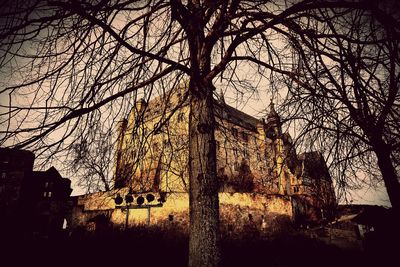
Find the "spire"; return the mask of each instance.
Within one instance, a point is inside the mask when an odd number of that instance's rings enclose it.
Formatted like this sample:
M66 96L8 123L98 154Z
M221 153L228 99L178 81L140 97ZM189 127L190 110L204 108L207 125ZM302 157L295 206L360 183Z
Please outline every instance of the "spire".
M272 99L271 98L270 105L270 112L275 112L274 104Z
M273 101L271 100L270 106L270 110L266 117L266 121L265 130L266 136L271 139L274 139L281 136L282 132L281 128L281 124L280 117L276 111L274 105Z
M275 109L274 104L272 99L271 98L270 107L270 111L267 116L267 119L274 118L279 118L279 116Z

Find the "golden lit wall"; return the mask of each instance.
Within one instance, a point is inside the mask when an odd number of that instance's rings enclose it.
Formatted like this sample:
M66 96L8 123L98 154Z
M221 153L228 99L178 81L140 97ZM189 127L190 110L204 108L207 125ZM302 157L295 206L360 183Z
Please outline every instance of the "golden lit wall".
M230 224L234 224L234 229L241 230L251 224L261 227L263 220L269 221L279 217L284 217L289 220L293 220L292 200L290 196L241 193L219 193L221 222L223 228ZM128 227L140 225L148 225L149 221L151 225L165 226L169 224L177 225L187 230L189 222L189 198L187 193L175 193L168 195L162 207L156 207L150 208L150 214L147 208L129 210ZM109 192L103 192L80 197L78 199L78 206L74 209L73 220L70 225L73 230L78 226L84 226L92 228L92 224L88 223L93 217L99 214L108 214L112 226L116 229L124 229L126 221L126 210L120 209L115 209L114 196ZM119 193L123 196L126 192L117 189L114 194Z
M130 186L136 191L187 192L188 188L188 129L189 107L185 105L172 113L166 108L167 112L162 112L165 101L160 101L156 99L147 104L143 103L138 103L129 116L126 127L119 127L122 131L118 149L120 156L116 164L116 176L125 176L126 182L122 186ZM221 187L221 191L230 192L256 192L290 194L291 190L290 177L294 176L285 164L286 150L281 139L273 140L265 139L263 125L257 125L257 127L246 127L229 119L230 114L226 117L216 117L217 127L215 134L217 145L217 172ZM169 106L173 106L177 100L172 97Z

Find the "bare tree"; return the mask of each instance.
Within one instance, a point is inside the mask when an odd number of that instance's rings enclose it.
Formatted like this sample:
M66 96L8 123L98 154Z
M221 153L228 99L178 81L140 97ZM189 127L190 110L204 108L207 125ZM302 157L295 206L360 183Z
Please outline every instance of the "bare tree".
M375 13L380 8L374 5L375 9L365 10L312 10L307 20L296 20L292 33L288 35L288 45L294 49L294 65L284 73L284 77L281 81L289 91L284 103L288 120L297 121L303 147L324 151L331 164L331 168L337 180L337 185L342 189L354 189L363 186L376 187L378 183L384 182L392 207L400 208L400 186L398 172L398 151L400 143L399 127L400 87L400 28L398 22L391 20L390 16L384 19Z
M213 96L217 79L238 94L257 91L257 83L271 74L260 70L258 66L280 66L286 61L281 58L285 50L280 41L286 39L293 30L299 33L295 22L309 19L311 13L306 11L337 8L346 9L365 8L362 3L342 1L267 1L223 0L215 1L141 0L86 1L82 0L10 1L1 11L2 19L0 23L2 89L1 119L5 126L1 131L1 145L32 149L46 156L73 149L74 145L88 139L94 125L103 125L103 132L121 117L126 115L133 103L141 97L148 98L153 95L162 95L161 88L172 88L176 82L185 79L189 79L188 94L190 106L189 129L189 159L190 217L189 266L218 266L220 261L219 244L219 221L218 186L216 164L215 122ZM246 80L241 79L240 74L249 62L256 62L256 77Z
M100 128L91 132L92 136L90 141L86 138L72 145L72 158L70 163L66 164L67 172L76 174L74 175L79 178L78 182L78 186L85 189L87 193L102 191L108 191L112 188L114 157L114 148L115 146L112 137L112 133L102 133ZM91 146L87 143L91 141Z

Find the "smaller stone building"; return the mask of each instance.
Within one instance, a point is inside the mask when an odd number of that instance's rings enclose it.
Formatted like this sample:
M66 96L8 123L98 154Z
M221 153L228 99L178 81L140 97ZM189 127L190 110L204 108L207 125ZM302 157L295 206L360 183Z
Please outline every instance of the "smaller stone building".
M35 235L44 236L56 235L62 229L64 222L70 212L70 202L69 197L72 190L70 186L71 180L62 177L53 166L46 171L33 171L34 161L35 157L33 153L28 151L4 148L0 148L0 172L1 176L0 181L0 231L6 235L16 236L14 235L29 236Z
M26 205L30 207L32 222L32 231L39 234L52 235L57 234L62 228L66 221L71 209L70 196L72 190L70 186L71 182L68 178L63 178L55 168L52 167L45 171L34 171L31 180L28 181L29 186L27 187L30 189L25 192L27 196L25 201Z
M33 153L25 150L17 150L2 148L0 148L0 226L0 230L8 231L10 229L18 229L22 228L22 217L24 217L22 208L24 200L25 181L29 180L33 172L33 166L35 157Z

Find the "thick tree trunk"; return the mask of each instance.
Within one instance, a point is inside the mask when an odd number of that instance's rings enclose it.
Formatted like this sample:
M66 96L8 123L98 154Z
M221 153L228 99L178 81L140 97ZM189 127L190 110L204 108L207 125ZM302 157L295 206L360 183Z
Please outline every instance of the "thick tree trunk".
M189 132L189 165L190 179L189 183L190 219L189 248L189 267L219 266L220 262L219 235L219 211L218 186L216 172L216 152L214 131L215 129L215 121L213 109L212 92L212 88L205 88L201 85L194 85L192 81L190 87L191 94L190 107Z
M400 185L395 168L394 167L390 155L390 150L387 144L381 139L372 141L372 145L373 149L377 157L378 161L378 165L382 174L382 177L384 181L385 185L392 207L399 211L400 209Z

